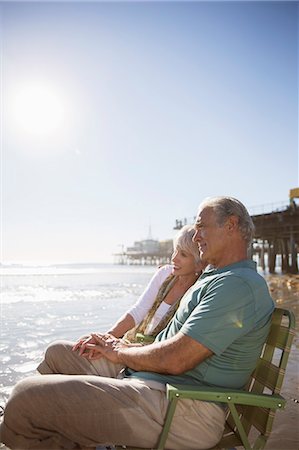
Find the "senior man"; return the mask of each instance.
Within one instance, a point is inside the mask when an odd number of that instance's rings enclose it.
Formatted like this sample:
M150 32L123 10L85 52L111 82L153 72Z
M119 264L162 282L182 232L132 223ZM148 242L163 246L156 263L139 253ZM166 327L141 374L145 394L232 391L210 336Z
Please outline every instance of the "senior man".
M174 383L228 387L234 389L243 388L255 366L269 329L271 316L274 306L264 279L256 271L256 264L247 257L253 231L253 223L244 205L236 199L229 197L208 198L200 205L195 225L194 239L198 244L202 259L214 267L205 272L183 297L176 314L169 324L157 337L154 343L146 346L131 346L116 338L96 334L76 351L72 351L73 344L63 341L54 343L47 349L44 360L39 367L40 372L46 374L25 379L16 385L6 407L4 421L1 426L1 441L12 449L72 449L107 444L118 444L145 447L155 447L162 429L168 403L165 393L165 383ZM176 450L206 449L215 445L222 435L225 419L225 410L216 403L185 399L179 401L165 448Z

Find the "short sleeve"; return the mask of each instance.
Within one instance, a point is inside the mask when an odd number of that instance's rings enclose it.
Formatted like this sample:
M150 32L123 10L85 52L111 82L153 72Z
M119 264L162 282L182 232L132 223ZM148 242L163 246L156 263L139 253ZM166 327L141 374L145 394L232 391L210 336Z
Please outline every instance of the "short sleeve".
M255 300L251 289L247 283L237 276L232 275L228 277L219 277L210 283L203 294L199 291L195 291L193 295L192 302L196 304L193 310L181 328L182 333L193 338L208 348L216 354L220 354L229 347L231 343L249 331L254 323L255 317ZM201 298L198 297L202 294Z

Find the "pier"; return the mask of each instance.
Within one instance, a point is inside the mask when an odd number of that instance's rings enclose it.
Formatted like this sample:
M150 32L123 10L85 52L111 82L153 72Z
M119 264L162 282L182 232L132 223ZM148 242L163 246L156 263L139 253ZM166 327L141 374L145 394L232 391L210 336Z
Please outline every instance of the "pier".
M114 254L115 263L125 265L125 264L132 265L154 265L158 266L162 264L170 263L173 250L173 243L172 239L160 241L152 239L146 239L141 241L136 241L132 247L123 248L121 252Z
M265 270L267 266L270 273L274 273L279 258L282 273L298 274L299 229L299 206L292 204L282 211L252 216L255 227L255 232L252 253L257 256L258 264Z

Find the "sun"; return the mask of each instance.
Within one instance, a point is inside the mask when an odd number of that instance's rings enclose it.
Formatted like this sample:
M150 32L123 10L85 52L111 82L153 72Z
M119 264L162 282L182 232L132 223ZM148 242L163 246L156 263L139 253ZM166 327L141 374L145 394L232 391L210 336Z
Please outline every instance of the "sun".
M18 129L19 129L28 134L34 136L45 137L52 134L62 126L65 115L65 111L63 99L55 87L47 83L28 83L17 87L15 91L12 106L13 117Z

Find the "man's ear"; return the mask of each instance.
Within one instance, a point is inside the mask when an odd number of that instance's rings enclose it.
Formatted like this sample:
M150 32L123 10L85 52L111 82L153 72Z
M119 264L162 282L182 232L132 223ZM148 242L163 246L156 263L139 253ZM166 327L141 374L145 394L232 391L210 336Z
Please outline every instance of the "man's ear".
M230 233L231 233L235 231L238 229L239 220L240 219L236 216L233 215L229 217L227 221L227 228Z

